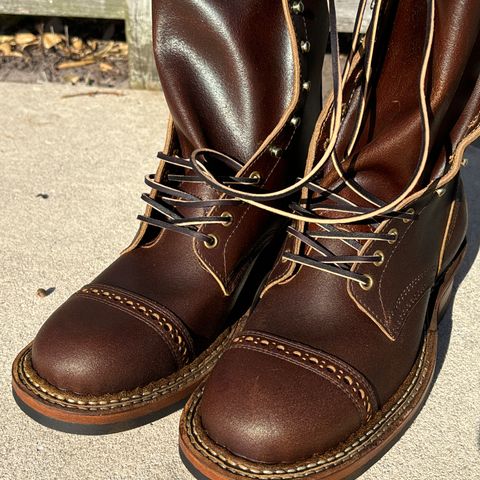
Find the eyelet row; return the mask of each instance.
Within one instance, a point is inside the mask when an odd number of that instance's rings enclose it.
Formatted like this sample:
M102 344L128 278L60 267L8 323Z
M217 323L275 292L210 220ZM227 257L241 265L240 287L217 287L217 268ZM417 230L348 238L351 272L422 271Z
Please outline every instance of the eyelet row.
M215 249L218 244L218 238L216 235L212 234L208 234L209 240L206 240L203 242L206 248L209 249Z
M364 281L359 283L361 288L366 291L370 290L374 284L374 280L372 276L368 274L364 274ZM373 257L380 257L380 259L372 263L377 267L383 265L385 260L385 255L382 250L378 250L373 253ZM388 241L389 244L394 244L398 239L398 231L395 227L389 230L388 235L395 237ZM409 214L413 212L408 211Z
M305 10L305 4L301 1L293 1L290 7L293 14L297 15L301 15ZM275 158L281 158L284 152L283 149L275 145L271 145L268 150L271 155ZM299 45L300 49L303 54L308 54L311 50L312 46L310 42L306 40L301 40ZM301 117L295 116L291 118L290 123L294 128L298 128L301 123ZM311 89L311 81L305 81L302 85L302 90L305 92L309 92Z
M281 158L283 153L283 150L279 147L273 145L269 147L269 152L273 157L277 158Z
M226 211L224 211L220 216L226 218L225 222L222 223L223 226L230 226L233 222L234 218L232 214L230 212Z
M380 257L380 260L379 260L375 262L374 263L375 266L380 266L384 263L385 259L385 255L383 251L379 250L376 250L373 255L376 257Z
M405 213L412 216L416 214L415 209L411 208L409 208ZM412 219L408 218L404 218L403 221L404 223L408 223L412 221Z
M388 240L389 245L390 244L394 244L398 239L398 230L395 228L393 228L389 230L388 235L395 237L390 240Z
M300 44L301 51L305 54L310 52L311 48L311 43L308 41L301 41Z
M366 291L370 290L373 286L374 285L374 281L372 277L368 274L365 274L364 276L365 280L359 284L362 289Z

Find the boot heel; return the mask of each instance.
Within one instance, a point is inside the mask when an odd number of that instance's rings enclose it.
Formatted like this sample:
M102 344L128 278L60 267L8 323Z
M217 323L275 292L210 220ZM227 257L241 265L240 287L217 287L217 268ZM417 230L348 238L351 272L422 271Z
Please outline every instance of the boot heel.
M449 307L452 297L455 276L463 260L466 253L466 249L467 245L465 240L456 257L444 273L440 276L436 286L435 303L429 329L431 331L436 331L438 327Z

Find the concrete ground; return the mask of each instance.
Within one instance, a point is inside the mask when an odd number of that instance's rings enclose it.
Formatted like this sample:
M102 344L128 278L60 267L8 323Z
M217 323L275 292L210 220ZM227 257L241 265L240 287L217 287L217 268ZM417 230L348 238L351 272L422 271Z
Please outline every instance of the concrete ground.
M131 239L137 228L136 215L144 209L139 199L143 188L143 175L154 171L156 152L162 148L168 111L160 93L125 91L122 96L108 95L64 97L79 92L78 88L50 85L35 86L0 83L0 247L1 257L0 294L0 398L3 407L0 416L0 479L58 479L81 480L128 479L187 480L192 478L180 461L177 450L178 412L164 419L136 430L105 437L79 437L48 430L29 419L16 407L10 392L10 367L16 353L31 340L48 315L72 293L108 265ZM399 442L363 476L361 480L448 480L480 478L479 436L480 418L480 339L478 298L480 293L480 260L477 256L480 238L480 148L468 151L471 161L464 173L471 209L469 254L463 268L453 310L441 327L440 371L427 404L413 425ZM38 288L55 288L54 293L44 298L37 297ZM49 194L47 200L37 194Z

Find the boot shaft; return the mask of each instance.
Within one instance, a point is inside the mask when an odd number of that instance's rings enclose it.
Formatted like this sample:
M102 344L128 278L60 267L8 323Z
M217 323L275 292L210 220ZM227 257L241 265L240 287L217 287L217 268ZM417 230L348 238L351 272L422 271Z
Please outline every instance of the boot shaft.
M292 119L284 117L290 110L300 126L282 141L271 142L270 147L284 151L291 140L301 151L295 161L300 163L321 106L321 73L328 30L328 17L325 1L294 2L271 0L241 0L233 2L218 0L191 0L182 2L181 9L175 0L153 0L155 56L163 89L172 115L181 155L187 158L196 148L211 148L231 156L244 163L252 157L274 130L280 129Z

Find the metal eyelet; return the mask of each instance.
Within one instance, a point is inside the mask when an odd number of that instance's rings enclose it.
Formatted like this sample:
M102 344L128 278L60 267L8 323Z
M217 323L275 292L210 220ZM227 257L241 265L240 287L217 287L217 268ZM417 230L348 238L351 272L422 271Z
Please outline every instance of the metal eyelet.
M303 90L308 92L309 90L310 92L311 86L311 82L309 81L307 81L302 84L302 88Z
M234 217L233 216L230 212L226 211L224 211L220 216L226 218L226 221L222 222L222 225L226 227L231 225L233 222Z
M211 249L215 248L218 244L218 238L213 234L208 234L209 239L210 239L209 241L205 240L204 243L204 244L207 249Z
M295 1L294 3L293 1L291 8L293 13L298 15L304 12L304 5L302 1Z
M301 51L305 54L310 52L311 48L311 43L308 41L301 41L300 44Z
M290 123L293 127L297 128L301 123L301 118L299 117L292 117L291 121L290 119Z
M393 229L389 230L388 235L391 235L395 237L394 239L388 241L389 244L394 244L398 239L398 230L395 228L391 228Z
M374 282L373 278L370 275L366 274L364 275L365 281L364 281L360 283L359 284L362 289L366 291L370 290L373 286Z
M290 260L286 258L285 259L282 255L281 263L284 264L288 262ZM288 249L284 251L284 254L287 254L292 252Z
M376 266L380 266L384 263L385 259L384 251L378 250L374 252L373 256L377 256L382 258L378 261L374 262L375 267Z
M440 197L442 197L446 192L446 188L440 188L435 191L435 193Z
M416 212L415 211L413 208L409 208L405 213L409 215L415 215ZM403 223L408 223L412 221L412 219L410 218L403 218Z
M281 158L283 151L280 147L274 146L270 146L269 148L269 152L273 157L277 158Z
M469 162L469 159L465 157L465 158L462 159L461 164L464 167L468 166Z
M257 180L256 183L258 184L261 180L261 174L257 171L253 171L249 176L249 178Z

